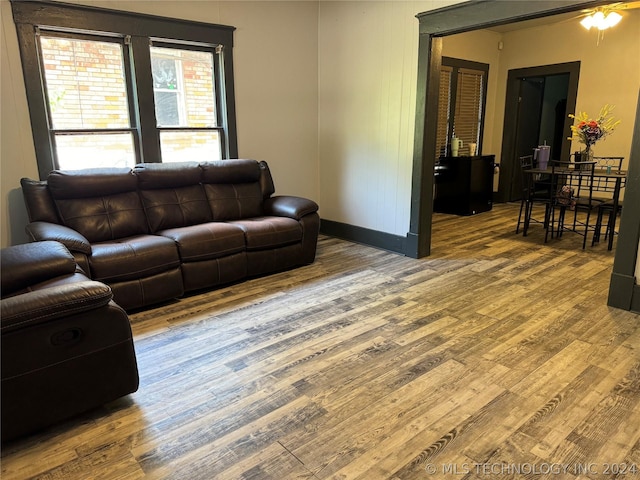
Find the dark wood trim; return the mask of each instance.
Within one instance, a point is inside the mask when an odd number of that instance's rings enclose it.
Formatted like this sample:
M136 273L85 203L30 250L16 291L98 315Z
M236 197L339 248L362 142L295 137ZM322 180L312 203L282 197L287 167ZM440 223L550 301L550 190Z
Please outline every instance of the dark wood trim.
M474 69L480 71L484 71L485 73L489 71L489 64L463 59L451 57L442 56L441 64L444 66L448 66L460 68Z
M410 223L410 230L407 234L407 255L417 258L429 255L431 247L431 228L433 204L433 174L435 163L435 147L439 80L442 46L440 37L484 28L574 11L608 3L600 0L568 0L560 3L556 0L520 1L480 0L472 0L462 3L417 14L419 22L418 75L416 101L416 115L414 145Z
M576 11L584 8L610 4L611 0L565 0L561 2L557 0L538 0L534 1L520 0L514 0L506 2L501 0L469 0L462 3L428 11L416 15L420 22L419 33L437 36L444 36L527 20Z
M636 313L640 313L640 285L635 285L631 288L633 288L633 292L631 304L629 310Z
M457 100L457 91L458 73L460 68L466 68L484 72L484 85L482 90L481 109L481 119L477 147L479 156L482 150L484 126L484 122L486 111L486 104L488 85L489 69L490 65L485 63L450 57L442 57L441 65L448 66L453 68L451 88L451 104L455 115L455 107ZM453 122L449 122L447 137L447 142L449 145L453 132Z
M410 222L410 230L407 234L406 255L415 258L421 258L430 254L431 231L431 220L433 208L435 153L437 133L437 112L440 78L440 70L442 54L442 39L426 35L419 35L419 45L418 80L416 98L416 113L413 164Z
M357 243L359 243L397 253L404 253L405 249L405 238L400 236L378 231L334 221L321 219L320 233L326 235L339 238Z
M619 234L617 242L608 300L608 305L628 310L640 303L637 281L635 277L635 268L638 261L638 248L640 241L640 91L639 91L637 103L635 123L629 162L624 198L624 207L620 221Z
M135 93L137 107L137 123L140 134L141 154L140 161L150 163L156 163L161 162L161 150L154 105L153 80L151 73L151 58L148 37L135 35L131 37L131 43L132 57L136 59L132 66L134 82L132 87Z
M226 158L238 158L237 130L236 123L234 70L233 57L230 49L225 47L222 51L219 66L222 71L218 78L218 87L225 98L224 110L222 117L225 121L224 126L226 133L225 142Z
M89 31L118 33L122 35L136 35L169 40L173 39L208 44L223 44L233 47L233 34L235 27L224 25L220 25L117 10L51 1L31 1L11 0L14 22L18 24L31 24L53 26L58 28L79 29ZM171 32L168 37L166 32Z
M519 168L516 151L515 140L518 116L518 102L520 83L520 79L527 77L547 76L561 74L569 74L569 80L567 96L567 112L575 112L580 68L580 61L557 64L529 67L508 70L503 127L503 132L500 163L500 176L498 190L496 197L497 202L504 202L509 201L511 197L510 193L511 183L514 173L514 168ZM567 115L563 127L563 134L565 139L571 137L571 129L572 121ZM570 157L570 150L571 144L568 140L563 142L561 149L561 158L566 159Z
M40 178L44 179L55 166L53 155L52 136L49 135L49 120L43 107L46 101L45 94L40 82L40 68L36 37L33 31L33 26L25 24L16 24L17 35L22 62L22 68L27 96L27 101L33 134L34 144Z
M634 288L638 286L635 284L635 279L633 275L626 275L618 272L614 272L611 277L608 299L608 305L627 310L631 308L634 292Z

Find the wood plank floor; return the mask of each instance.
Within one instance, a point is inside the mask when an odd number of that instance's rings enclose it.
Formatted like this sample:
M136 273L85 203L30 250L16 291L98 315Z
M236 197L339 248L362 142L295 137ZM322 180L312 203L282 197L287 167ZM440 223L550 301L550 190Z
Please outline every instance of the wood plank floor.
M139 392L33 436L2 447L2 479L359 479L640 478L640 422L640 316L606 306L613 256L603 244L581 250L581 236L569 233L544 245L541 225L532 225L529 237L514 234L518 204L503 204L475 217L435 215L432 256L418 260L328 237L320 238L317 260L313 265L186 298L174 303L131 315L141 380Z

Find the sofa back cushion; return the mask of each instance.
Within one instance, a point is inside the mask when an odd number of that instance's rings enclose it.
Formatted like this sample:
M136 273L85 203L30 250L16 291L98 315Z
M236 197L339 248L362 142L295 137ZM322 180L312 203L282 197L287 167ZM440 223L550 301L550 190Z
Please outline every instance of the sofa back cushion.
M54 171L49 174L47 181L50 193L56 205L60 219L63 224L79 232L91 242L107 241L139 234L148 233L147 223L142 205L137 190L137 180L129 168L107 168L103 169L90 169L75 171Z
M214 221L220 221L235 220L260 216L263 214L263 196L260 182L261 176L261 168L256 160L221 160L202 163L203 176L202 180Z
M137 178L141 197L151 232L172 228L183 227L212 221L212 215L201 183L202 171L197 162L181 162L164 164L154 163L138 164L134 169L134 173Z

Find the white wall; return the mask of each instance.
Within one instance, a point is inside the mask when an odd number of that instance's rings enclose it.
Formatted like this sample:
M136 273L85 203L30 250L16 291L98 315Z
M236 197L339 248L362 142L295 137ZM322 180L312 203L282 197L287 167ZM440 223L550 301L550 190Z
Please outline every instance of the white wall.
M26 242L24 227L28 223L19 181L23 177L37 178L38 173L27 105L26 96L16 35L11 13L9 1L0 1L0 9L2 29L0 51L0 82L1 96L0 109L0 193L1 217L0 230L2 247L12 244Z
M277 194L301 195L319 201L318 154L318 2L294 1L279 2L263 1L252 2L144 1L74 0L74 3L234 26L234 64L239 157L267 160L273 173ZM2 0L0 5L2 14L1 77L2 92L0 133L1 137L1 246L27 241L24 231L27 217L19 186L20 177L38 177L18 46L9 1Z
M319 96L320 200L323 218L402 236L408 232L409 224L415 105L418 27L414 14L444 5L431 2L392 2L341 1L319 3ZM584 30L577 22L561 23L505 33L486 31L472 32L443 38L443 55L490 63L483 153L495 153L500 162L507 72L511 69L581 60L581 69L577 108L595 116L604 103L616 104L615 116L623 122L614 134L595 146L596 155L629 155L638 87L640 83L639 62L628 60L640 58L639 11L627 11L625 19L596 46L595 33ZM497 44L500 39L505 47L498 52ZM581 149L576 143L571 150Z
M320 201L323 218L405 237L409 229L411 186L417 76L418 20L414 17L417 13L457 2L359 1L319 2L319 93Z

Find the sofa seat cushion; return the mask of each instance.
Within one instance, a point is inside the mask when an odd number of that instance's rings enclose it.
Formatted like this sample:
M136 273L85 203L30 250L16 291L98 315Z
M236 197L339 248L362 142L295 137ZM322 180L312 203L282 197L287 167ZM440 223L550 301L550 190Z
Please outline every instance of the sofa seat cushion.
M300 242L302 238L302 228L298 221L284 217L278 217L265 216L233 221L227 223L238 226L244 231L247 250L259 250L283 246Z
M157 234L170 238L176 243L182 262L189 262L200 261L228 256L245 250L245 237L243 229L236 225L219 222L211 222L185 227L162 230Z
M92 254L89 260L93 279L109 283L142 278L157 274L179 266L180 262L177 248L172 239L166 237L154 235L138 235L112 241L97 243L92 246Z

